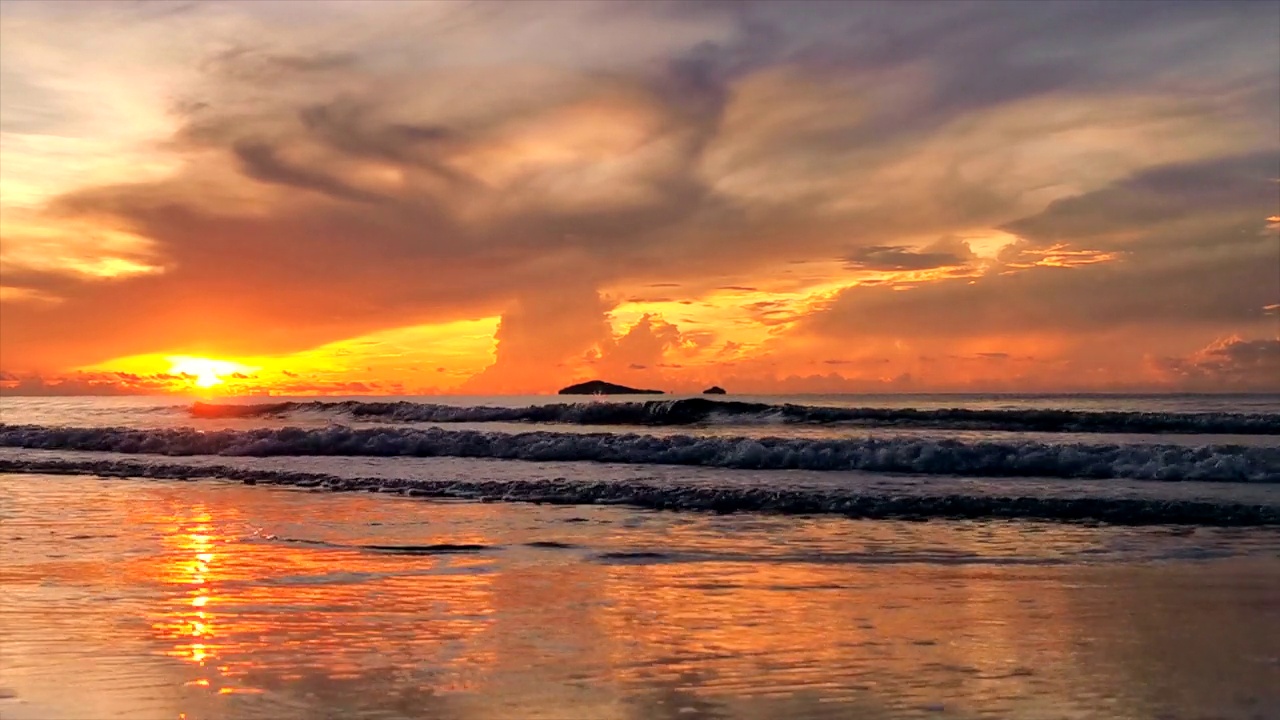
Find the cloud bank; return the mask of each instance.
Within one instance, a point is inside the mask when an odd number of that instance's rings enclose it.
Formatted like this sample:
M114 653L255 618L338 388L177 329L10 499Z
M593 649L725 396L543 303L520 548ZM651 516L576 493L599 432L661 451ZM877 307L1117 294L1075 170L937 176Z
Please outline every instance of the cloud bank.
M727 378L754 390L1196 388L1273 387L1270 364L1203 354L1223 338L1261 348L1279 337L1280 239L1274 227L1280 211L1280 7L1266 3L918 3L710 3L327 3L307 12L290 3L11 5L0 8L3 62L0 368L23 377L46 377L147 353L291 358L376 333L499 317L490 351L436 374L427 344L421 367L395 366L400 388L481 392L545 391L597 373L686 390ZM386 382L353 365L337 382Z

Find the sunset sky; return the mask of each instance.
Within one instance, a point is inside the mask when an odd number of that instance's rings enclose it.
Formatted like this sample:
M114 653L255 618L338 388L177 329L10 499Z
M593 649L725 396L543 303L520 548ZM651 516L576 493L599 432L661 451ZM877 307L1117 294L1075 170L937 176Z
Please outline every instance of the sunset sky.
M733 392L1280 390L1280 3L828 2L62 2L0 1L0 386L24 393L478 394L544 392L590 377L687 393L718 383Z

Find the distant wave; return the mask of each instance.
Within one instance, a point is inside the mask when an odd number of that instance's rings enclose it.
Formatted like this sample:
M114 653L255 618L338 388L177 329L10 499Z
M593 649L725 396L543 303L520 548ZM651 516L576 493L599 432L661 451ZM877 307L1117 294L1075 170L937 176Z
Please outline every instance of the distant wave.
M810 424L843 424L866 426L1050 432L1244 434L1280 435L1280 414L1127 412L1118 411L969 409L853 408L719 401L697 398L669 401L564 403L510 408L486 406L459 406L406 402L290 402L251 404L193 404L191 414L197 418L245 418L283 415L300 412L340 415L354 419L404 423L503 422L554 423L593 425L675 426L705 423L738 424L769 421Z
M1124 479L1280 483L1280 447L1077 444L1048 444L1028 441L984 442L909 438L820 440L793 438L736 438L540 432L508 433L394 427L358 429L335 425L317 429L291 428L204 432L192 429L142 430L119 428L60 428L0 425L0 446L163 455L472 457L537 461L588 461L633 464L661 464L773 470L795 469L827 471L855 470L990 477L1120 478Z
M566 480L485 480L346 478L325 474L177 463L104 460L15 460L0 457L0 473L89 474L111 477L137 477L186 480L215 477L246 482L314 488L337 492L368 491L434 498L463 498L472 500L566 504L614 504L655 509L724 512L762 512L788 514L831 514L870 519L995 518L1102 522L1127 525L1173 525L1244 526L1280 525L1280 507L1182 500L1150 500L1135 498L1010 497L958 495L910 496L867 493L851 489L774 489L758 487L711 487L701 484L650 484L642 481L594 482Z

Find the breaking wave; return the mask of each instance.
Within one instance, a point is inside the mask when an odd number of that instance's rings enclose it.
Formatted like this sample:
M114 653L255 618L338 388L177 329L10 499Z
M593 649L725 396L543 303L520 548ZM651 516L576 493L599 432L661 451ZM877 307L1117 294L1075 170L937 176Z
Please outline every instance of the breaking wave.
M773 489L759 486L708 486L704 484L651 484L640 481L625 482L558 480L482 480L350 478L324 474L226 466L108 460L14 460L0 457L0 472L67 474L190 480L214 478L342 492L365 491L433 498L451 498L498 502L524 502L566 504L610 504L664 510L798 514L833 514L853 518L915 520L935 518L968 519L1001 518L1141 525L1280 526L1280 506L1124 497L1085 498L961 495L885 495L838 488ZM440 546L410 550L440 551Z
M1049 432L1227 434L1280 435L1280 413L1192 413L1070 410L1060 409L926 409L862 407L856 408L722 401L695 398L671 401L562 403L511 408L487 406L460 406L407 402L291 402L248 404L193 404L190 414L197 418L246 418L284 415L297 412L322 413L355 419L396 423L421 422L440 423L513 422L603 425L674 426L708 423L738 424L769 421L806 424L845 424L853 426Z
M204 432L192 429L142 430L119 428L60 428L0 425L0 446L53 450L103 451L130 454L272 456L376 456L467 457L543 461L587 461L632 464L656 464L775 470L862 471L957 475L972 477L1036 477L1280 483L1280 447L1083 444L1048 444L1030 441L984 442L910 438L862 439L742 438L539 432L509 433L393 427L355 429L336 425L318 429L284 428Z

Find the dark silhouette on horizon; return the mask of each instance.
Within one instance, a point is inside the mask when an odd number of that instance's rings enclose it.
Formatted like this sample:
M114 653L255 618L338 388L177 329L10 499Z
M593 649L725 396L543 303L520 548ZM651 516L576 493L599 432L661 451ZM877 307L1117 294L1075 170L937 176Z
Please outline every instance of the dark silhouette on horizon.
M600 394L611 395L646 394L665 394L663 390L637 389L600 380L592 380L568 386L559 390L558 394L565 395L583 394L588 395Z

